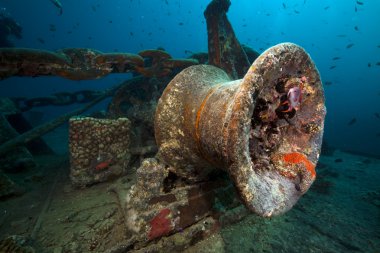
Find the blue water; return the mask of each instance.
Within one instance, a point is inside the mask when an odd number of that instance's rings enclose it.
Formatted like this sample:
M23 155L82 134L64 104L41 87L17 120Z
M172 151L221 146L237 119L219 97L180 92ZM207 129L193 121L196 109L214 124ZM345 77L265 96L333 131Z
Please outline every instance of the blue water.
M327 111L324 139L330 147L380 158L380 0L231 0L228 17L240 42L260 52L280 42L292 42L304 47L311 56L320 72L324 85ZM203 13L210 0L62 0L63 14L59 16L59 9L49 0L0 0L0 7L22 26L22 40L10 37L15 47L42 49L53 51L64 48L89 48L105 52L126 52L136 54L142 50L162 47L175 58L186 58L190 56L189 52L208 52L206 23ZM379 176L380 160L336 151L333 156L323 155L317 165L318 177L310 190L291 211L282 216L271 219L263 219L253 216L231 227L223 228L221 234L225 243L225 252L379 252L380 238L380 203ZM88 226L67 228L70 224L78 224L90 217L96 218L100 211L86 207L98 202L102 204L111 201L108 184L100 184L81 190L73 190L70 185L67 167L63 177L59 171L59 167L44 171L51 164L60 163L55 156L52 161L41 157L43 166L21 173L8 174L26 192L7 201L0 201L0 239L9 233L30 234L32 229L30 225L40 213L49 192L54 192L52 204L40 230L39 239L42 245L57 248L57 252L81 252L61 250L71 248L71 240L87 246L89 242L78 236L86 234ZM57 77L13 77L0 81L0 97L41 97L64 91L93 90L104 90L132 77L132 73L124 74L112 74L96 80L73 81ZM45 112L44 122L84 105L75 104L69 106L41 107L32 109ZM67 124L53 137L63 151L67 153ZM79 222L66 223L72 213L77 213ZM106 110L109 99L99 104L94 110ZM62 179L54 191L53 178ZM71 235L74 229L78 237Z

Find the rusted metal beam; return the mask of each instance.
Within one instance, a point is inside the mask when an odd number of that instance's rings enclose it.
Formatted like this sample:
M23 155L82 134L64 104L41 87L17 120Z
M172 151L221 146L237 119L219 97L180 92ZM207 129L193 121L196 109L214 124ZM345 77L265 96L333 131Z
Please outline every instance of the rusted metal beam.
M194 59L173 59L167 52L160 50L146 50L142 51L138 54L122 53L103 53L96 50L85 48L68 48L59 50L55 52L34 49L20 48L0 48L0 79L4 79L13 76L57 76L72 80L84 80L101 78L111 73L120 73L137 72L145 76L152 77L159 77L172 74L175 70L184 68L199 63ZM148 66L143 61L147 58L151 59L152 64Z
M235 35L234 31L228 19L226 14L231 3L230 0L213 0L207 7L204 13L207 22L208 44L209 64L219 67L228 73L232 79L242 78L247 71L250 65L247 56Z

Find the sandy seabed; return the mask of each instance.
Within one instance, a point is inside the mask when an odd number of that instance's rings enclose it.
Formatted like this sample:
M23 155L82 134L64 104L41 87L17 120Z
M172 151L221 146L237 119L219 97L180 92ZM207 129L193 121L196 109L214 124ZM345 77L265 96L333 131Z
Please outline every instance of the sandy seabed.
M187 249L186 252L371 252L380 252L380 160L346 153L337 150L332 156L322 156L317 167L317 178L311 189L301 199L294 208L284 215L267 220L251 214L238 223L224 227L217 233ZM0 240L12 234L32 238L36 252L105 252L121 242L127 241L130 235L125 228L122 196L115 193L114 188L118 188L118 192L127 192L134 181L133 172L114 182L98 184L84 189L73 188L68 177L69 167L66 155L37 157L38 167L22 173L7 175L21 187L22 195L0 201Z

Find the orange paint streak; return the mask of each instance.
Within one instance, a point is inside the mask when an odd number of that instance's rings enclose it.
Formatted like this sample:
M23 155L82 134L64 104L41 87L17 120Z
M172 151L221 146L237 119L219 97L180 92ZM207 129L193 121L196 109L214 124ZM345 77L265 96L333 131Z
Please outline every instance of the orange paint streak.
M199 147L200 145L200 139L199 126L201 115L202 112L205 106L208 99L212 94L220 85L216 85L211 89L210 90L202 102L197 112L195 124L195 128L196 140Z
M310 173L314 179L315 176L316 177L315 165L311 162L308 160L306 156L302 154L297 152L292 152L294 153L288 153L283 155L283 161L287 163L296 164L302 163Z

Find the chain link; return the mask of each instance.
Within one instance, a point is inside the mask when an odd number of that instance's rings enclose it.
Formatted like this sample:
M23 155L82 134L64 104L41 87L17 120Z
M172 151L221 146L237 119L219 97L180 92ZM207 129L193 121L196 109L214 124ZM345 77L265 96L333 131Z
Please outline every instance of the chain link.
M0 79L4 79L13 76L57 76L73 80L80 80L95 79L103 77L111 73L121 73L136 72L147 77L162 77L170 75L182 69L200 63L195 59L173 59L170 54L162 50L146 50L142 51L137 54L121 53L104 53L95 50L83 48L72 48L62 49L55 52L31 49L13 48L2 48L0 51ZM84 90L74 92L64 92L56 93L46 97L39 97L30 99L23 97L12 98L18 108L22 111L27 111L34 107L45 106L57 106L68 105L76 103L86 103L102 95L103 91Z
M57 76L73 80L85 80L101 78L111 73L120 73L137 72L148 77L160 77L169 75L178 69L182 69L199 63L196 59L173 59L170 54L162 50L146 50L142 51L137 54L123 53L104 53L92 49L82 48L72 48L62 49L55 52L34 49L12 48L2 48L0 51L0 79L4 79L13 76ZM44 101L49 103L49 100Z
M24 97L19 97L11 98L18 108L22 111L28 111L34 107L47 106L61 106L68 105L76 103L87 103L103 95L104 93L103 91L85 90L73 92L65 92L55 93L50 96L46 97L41 97L33 98L29 99Z

